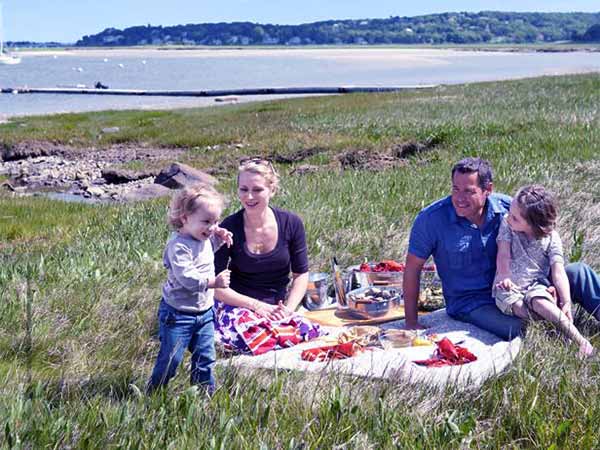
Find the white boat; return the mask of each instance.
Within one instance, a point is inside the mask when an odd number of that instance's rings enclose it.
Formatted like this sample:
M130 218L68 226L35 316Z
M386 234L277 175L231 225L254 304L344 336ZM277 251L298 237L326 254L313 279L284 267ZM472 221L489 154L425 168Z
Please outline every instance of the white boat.
M2 6L0 3L0 64L11 65L18 64L21 62L21 58L10 54L4 51L3 33L2 18Z

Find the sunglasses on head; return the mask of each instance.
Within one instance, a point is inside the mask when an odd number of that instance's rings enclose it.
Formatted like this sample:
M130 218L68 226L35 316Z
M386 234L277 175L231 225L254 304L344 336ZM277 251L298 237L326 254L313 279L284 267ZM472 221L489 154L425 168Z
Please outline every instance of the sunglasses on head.
M240 163L239 161L240 166L243 166L251 164L263 165L269 167L272 172L275 173L275 169L270 160L262 157L249 157L241 159L240 158Z

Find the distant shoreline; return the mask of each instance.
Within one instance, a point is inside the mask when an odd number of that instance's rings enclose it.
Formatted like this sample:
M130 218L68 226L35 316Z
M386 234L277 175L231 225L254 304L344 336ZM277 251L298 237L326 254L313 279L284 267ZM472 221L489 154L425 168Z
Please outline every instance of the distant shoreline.
M183 51L187 55L196 53L216 55L233 53L237 56L248 54L272 54L276 52L294 53L299 54L304 52L375 51L417 51L421 52L430 51L439 54L443 52L491 52L520 53L539 52L543 53L564 52L600 52L600 44L555 43L557 44L543 44L503 45L499 44L483 45L466 45L462 46L442 45L437 46L427 45L335 45L312 46L143 46L121 47L70 47L44 48L25 48L12 51L23 56L73 55L84 56L109 53L116 55L122 54L135 55L140 53L157 52L156 54L167 55L171 54L180 55Z

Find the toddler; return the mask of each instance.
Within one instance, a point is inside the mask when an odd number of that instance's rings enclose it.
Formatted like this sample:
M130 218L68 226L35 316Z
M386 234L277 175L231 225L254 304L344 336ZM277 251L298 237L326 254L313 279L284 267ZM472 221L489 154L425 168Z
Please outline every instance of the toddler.
M214 343L213 288L228 288L230 276L228 269L215 276L214 261L214 252L224 243L231 247L232 241L232 233L217 226L224 204L224 198L211 186L204 184L197 184L183 189L176 194L171 202L168 220L174 231L164 250L163 261L168 272L167 279L162 288L162 298L158 310L160 349L147 389L149 393L161 386L165 386L175 374L178 366L181 362L186 348L191 352L191 385L204 385L210 393L214 388L214 380L212 372L216 357Z
M589 341L582 336L572 322L570 289L564 266L564 260L561 240L555 228L557 217L557 209L555 200L552 194L539 185L528 185L520 189L512 201L508 215L502 221L498 235L497 271L493 291L497 306L504 313L525 319L542 318L555 323L572 340L579 346L579 356L590 356L594 350ZM551 284L551 279L558 295L558 304L548 288Z

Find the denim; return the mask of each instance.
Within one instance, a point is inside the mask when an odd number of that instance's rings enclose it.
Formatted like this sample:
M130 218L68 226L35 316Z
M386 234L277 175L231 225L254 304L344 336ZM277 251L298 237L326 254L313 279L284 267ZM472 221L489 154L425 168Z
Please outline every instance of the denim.
M426 260L432 255L442 284L447 310L450 315L464 315L485 305L495 305L491 292L496 270L497 245L496 240L500 223L510 206L510 198L502 194L492 194L488 198L484 212L485 221L479 228L466 219L457 215L450 197L444 198L428 206L419 213L412 226L409 242L408 253Z
M197 315L181 312L172 307L162 300L158 311L160 348L154 369L148 384L149 393L160 386L166 386L175 373L182 360L186 348L192 353L190 381L192 385L205 385L210 393L214 388L213 367L216 360L216 354L214 344L214 310L211 308Z
M572 301L582 305L584 309L594 316L598 320L600 320L600 276L591 269L591 267L583 263L570 263L565 268L570 286Z
M495 304L490 304L481 306L466 313L451 315L454 319L472 324L497 336L505 340L509 340L523 334L524 332L524 321L518 317L505 315L497 308Z
M589 265L582 263L570 263L565 268L570 286L572 301L579 304L597 319L600 320L600 277ZM455 319L473 324L506 340L519 336L524 332L524 322L517 317L504 315L493 305L485 305L467 313L451 315Z

